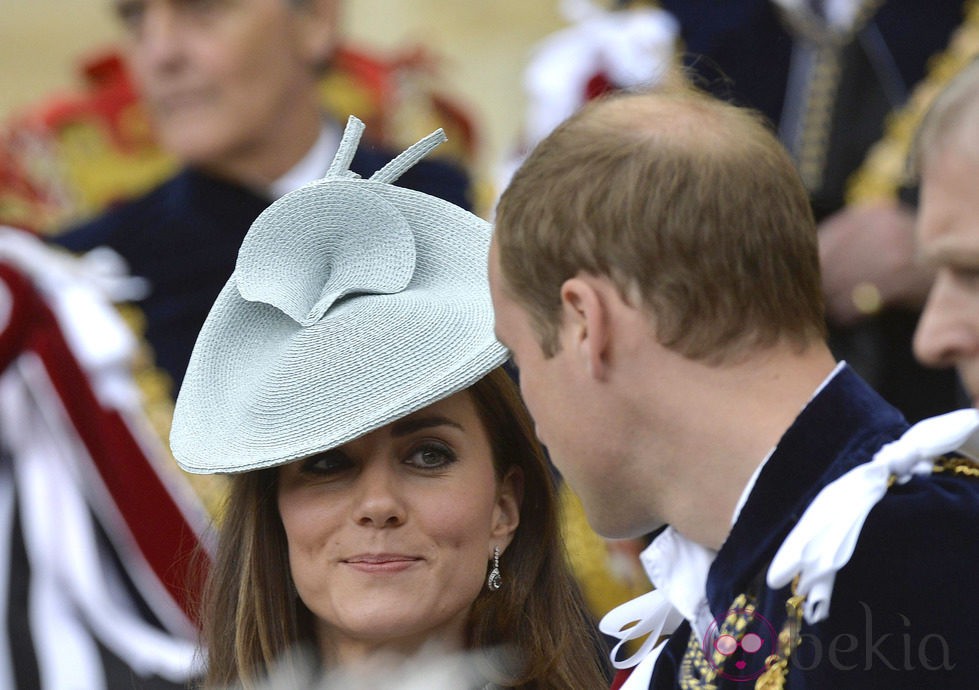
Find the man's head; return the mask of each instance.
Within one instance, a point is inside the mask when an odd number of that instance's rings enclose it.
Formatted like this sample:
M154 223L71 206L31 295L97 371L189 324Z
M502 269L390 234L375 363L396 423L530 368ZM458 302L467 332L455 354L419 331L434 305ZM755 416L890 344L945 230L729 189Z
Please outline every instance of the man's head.
M263 183L271 181L292 167L312 144L319 129L316 90L317 76L332 54L336 33L338 0L114 0L115 10L126 29L126 50L128 62L154 122L162 146L182 160L241 181Z
M518 170L499 203L489 266L498 337L514 354L525 399L552 458L581 497L593 526L608 536L634 536L637 527L654 528L655 516L638 526L626 502L607 499L628 492L640 464L647 472L655 457L664 482L669 482L666 459L689 439L677 417L697 415L705 386L689 382L688 372L708 382L716 378L700 373L765 354L775 347L794 353L823 340L824 326L815 228L806 193L789 158L767 127L753 114L686 89L618 96L587 106L540 143ZM671 431L656 437L657 450L635 434L639 428Z
M823 336L824 328L815 231L808 201L791 160L756 113L726 104L689 88L627 95L591 103L559 127L532 152L504 192L498 206L494 241L506 290L530 315L546 355L554 355L561 314L561 283L580 273L610 278L623 295L640 303L654 321L659 342L691 359L719 362L736 358L743 351L791 340L803 345Z
M922 123L916 139L912 161L920 176L920 202L916 233L920 256L938 270L915 335L914 344L915 355L925 364L938 367L956 366L975 406L979 400L979 196L976 185L979 174L979 62L974 62L963 70L936 99Z

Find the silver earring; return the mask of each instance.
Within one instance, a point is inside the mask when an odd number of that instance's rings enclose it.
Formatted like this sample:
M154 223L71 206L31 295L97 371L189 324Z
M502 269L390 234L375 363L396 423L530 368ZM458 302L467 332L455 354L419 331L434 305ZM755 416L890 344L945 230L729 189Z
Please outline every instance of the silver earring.
M487 586L490 591L496 591L500 589L502 585L502 579L499 565L500 547L494 547L493 566L487 579Z

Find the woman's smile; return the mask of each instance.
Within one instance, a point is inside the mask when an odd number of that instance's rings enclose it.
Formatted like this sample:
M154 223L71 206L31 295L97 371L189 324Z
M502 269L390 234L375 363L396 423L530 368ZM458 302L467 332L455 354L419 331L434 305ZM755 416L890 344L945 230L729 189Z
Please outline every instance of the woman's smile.
M400 554L362 554L343 559L341 563L361 572L375 574L398 573L423 563L424 559L420 557Z

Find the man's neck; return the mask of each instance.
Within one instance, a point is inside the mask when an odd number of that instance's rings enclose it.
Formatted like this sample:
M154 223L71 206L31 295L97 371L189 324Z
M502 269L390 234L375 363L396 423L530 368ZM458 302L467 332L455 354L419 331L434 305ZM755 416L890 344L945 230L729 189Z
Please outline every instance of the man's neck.
M679 384L673 389L680 392L673 411L676 418L663 439L649 439L651 447L671 458L671 476L668 482L651 478L648 485L662 487L661 495L656 497L665 520L686 537L708 548L719 549L727 537L735 508L750 478L836 365L826 346L818 345L801 352L791 348L775 348L733 365L714 366L688 361L674 370ZM650 434L656 435L658 425L650 425Z
M325 175L337 151L341 136L339 129L332 122L326 121L321 128L319 136L306 155L284 174L274 181L269 187L269 191L272 197L276 199L308 183L321 178Z
M295 115L292 123L279 125L264 139L252 142L246 147L229 153L220 160L199 162L196 166L215 176L230 180L267 196L271 194L271 188L274 183L288 173L304 159L316 145L322 135L323 117L318 107L302 109L302 115Z

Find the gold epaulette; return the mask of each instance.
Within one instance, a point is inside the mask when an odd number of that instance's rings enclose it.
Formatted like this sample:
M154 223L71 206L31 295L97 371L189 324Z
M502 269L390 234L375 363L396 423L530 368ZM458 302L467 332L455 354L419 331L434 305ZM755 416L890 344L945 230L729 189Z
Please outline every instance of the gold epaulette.
M963 23L953 32L946 49L929 60L927 74L915 87L906 104L892 113L885 122L884 136L870 149L861 166L848 180L846 199L848 204L879 199L892 199L896 197L901 186L907 182L907 159L915 133L924 115L937 95L953 76L979 55L979 0L969 0L965 5Z
M979 464L960 455L954 454L947 454L935 461L932 471L935 474L951 474L968 477L979 478Z

